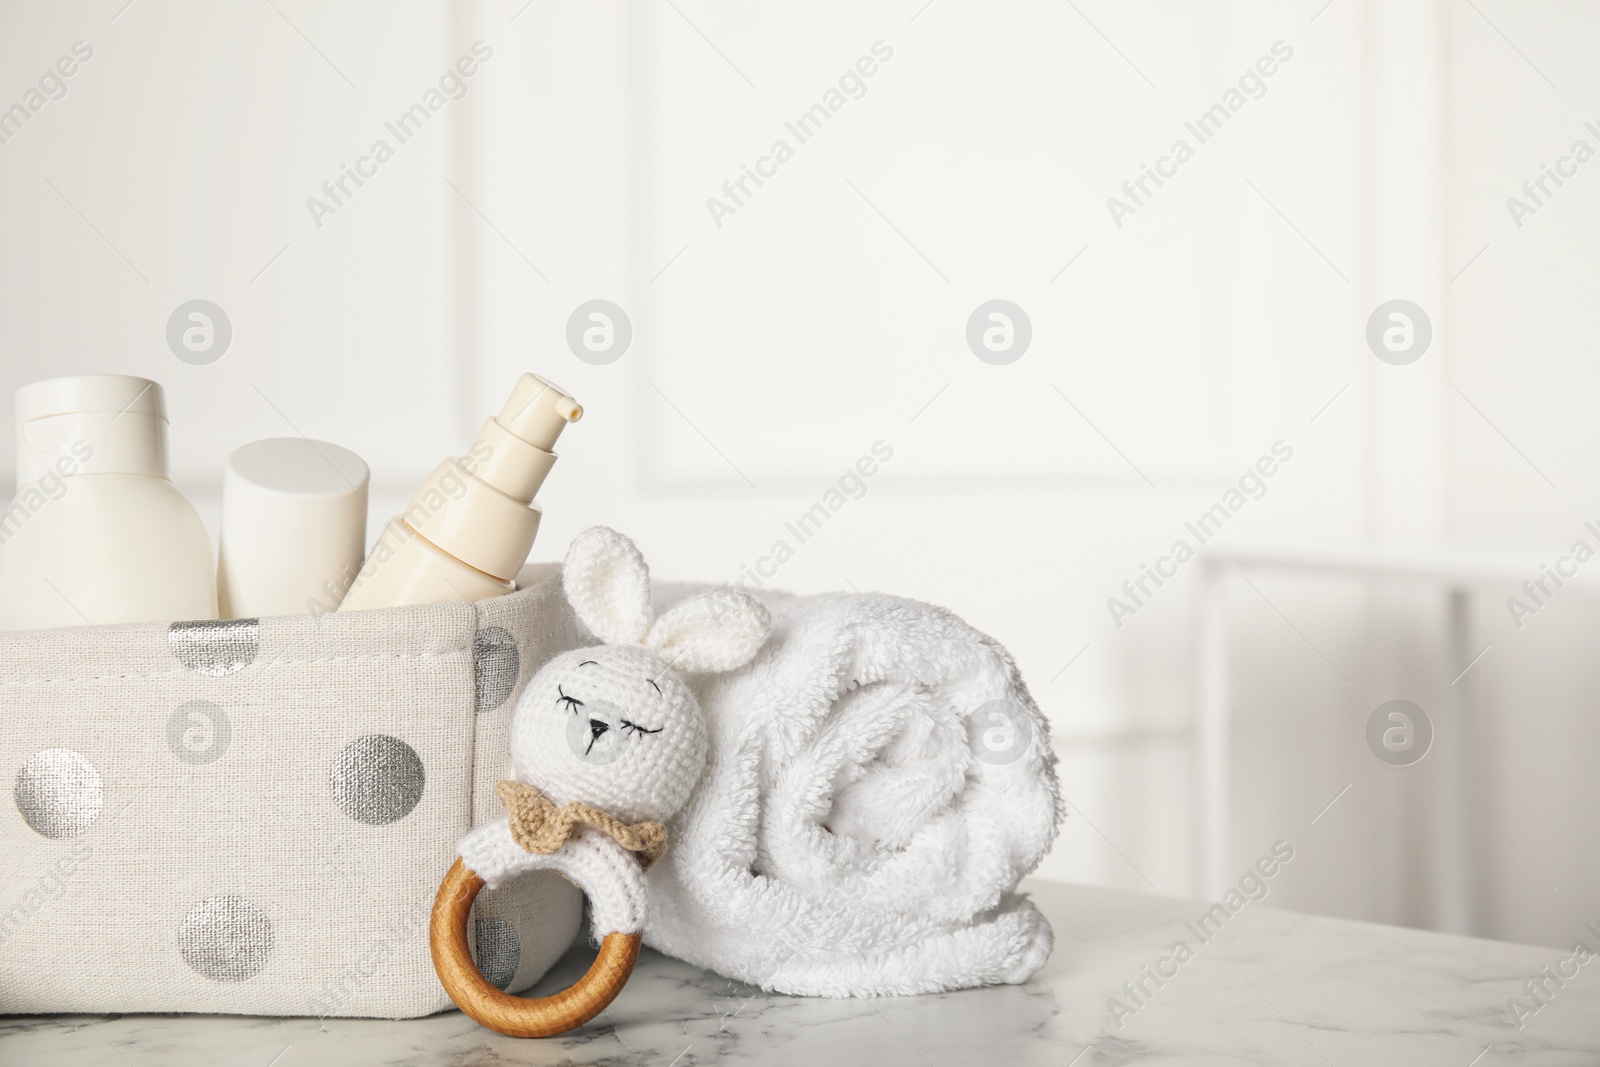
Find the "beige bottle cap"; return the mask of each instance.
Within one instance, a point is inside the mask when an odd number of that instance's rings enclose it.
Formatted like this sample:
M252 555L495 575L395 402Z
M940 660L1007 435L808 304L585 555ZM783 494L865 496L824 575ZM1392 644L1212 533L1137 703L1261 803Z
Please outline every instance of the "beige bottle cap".
M252 442L231 453L223 477L223 511L218 570L219 606L224 618L305 613L335 608L361 565L365 552L369 470L358 455L337 445L303 438L278 438Z
M489 418L483 425L471 451L460 459L461 467L511 498L525 502L532 501L556 462L556 454L531 444L507 430L496 418Z
M542 514L538 506L506 495L479 478L471 476L456 460L445 460L430 474L403 514L405 523L432 544L469 566L502 581L512 581L525 561L535 539Z
M161 386L150 379L124 375L90 375L41 380L20 388L15 395L17 485L33 483L50 472L82 474L137 474L163 478L168 477L164 396Z

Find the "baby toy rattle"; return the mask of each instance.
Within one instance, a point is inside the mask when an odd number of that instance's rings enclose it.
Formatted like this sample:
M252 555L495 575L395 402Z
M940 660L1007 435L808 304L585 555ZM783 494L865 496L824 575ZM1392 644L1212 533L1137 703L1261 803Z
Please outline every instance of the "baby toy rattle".
M767 610L744 591L716 590L690 597L655 618L646 563L631 540L608 528L594 527L575 537L565 560L563 588L578 618L603 643L556 655L533 676L515 706L509 737L514 778L496 787L508 817L467 833L437 894L430 924L431 954L442 985L461 1010L484 1026L513 1037L544 1037L566 1032L592 1019L617 996L636 963L648 909L645 871L668 847L664 823L686 802L703 771L707 754L707 729L697 700L680 674L731 671L749 662L765 640L772 625ZM502 992L483 977L470 957L467 918L478 891L522 872L554 869L588 893L599 955L584 976L568 989L542 998L522 998Z

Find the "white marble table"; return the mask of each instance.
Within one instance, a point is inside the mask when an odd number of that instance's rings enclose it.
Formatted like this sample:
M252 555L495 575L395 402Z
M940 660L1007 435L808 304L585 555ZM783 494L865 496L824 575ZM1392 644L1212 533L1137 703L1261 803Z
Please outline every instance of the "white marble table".
M912 998L830 1001L764 994L647 950L631 983L608 1011L573 1035L541 1041L514 1041L484 1030L456 1012L405 1022L184 1016L0 1017L0 1064L128 1067L226 1064L259 1067L402 1065L595 1064L682 1067L713 1062L844 1067L860 1064L977 1065L1231 1064L1440 1067L1600 1065L1600 959L1582 966L1516 1029L1507 1013L1507 1000L1567 952L1312 917L1249 904L1202 945L1189 926L1205 909L1194 902L1034 881L1029 887L1057 930L1056 951L1047 968L1026 985ZM1136 1005L1120 987L1141 978L1144 965L1175 973ZM569 983L587 962L576 950L540 988L541 992ZM1199 950L1185 963L1162 962L1179 938ZM1136 1011L1116 1026L1107 1004L1114 994ZM1597 949L1595 935L1574 931Z

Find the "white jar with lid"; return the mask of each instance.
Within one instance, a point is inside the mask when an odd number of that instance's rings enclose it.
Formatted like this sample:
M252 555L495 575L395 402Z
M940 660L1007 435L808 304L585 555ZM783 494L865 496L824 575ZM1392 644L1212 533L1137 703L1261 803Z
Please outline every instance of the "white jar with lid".
M217 618L217 608L211 540L196 510L169 479L163 391L154 381L125 375L93 375L46 380L25 386L16 393L17 494L10 507L0 514L0 630Z

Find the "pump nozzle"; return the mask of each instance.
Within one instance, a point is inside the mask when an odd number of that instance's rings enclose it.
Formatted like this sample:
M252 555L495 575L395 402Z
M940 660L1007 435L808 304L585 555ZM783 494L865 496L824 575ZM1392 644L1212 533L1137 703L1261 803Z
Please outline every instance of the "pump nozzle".
M497 417L503 428L523 441L547 452L552 451L557 438L568 423L575 422L584 414L581 405L561 388L531 373L524 373Z
M551 448L564 426L582 416L582 407L560 388L532 373L523 374L498 415L488 418L465 456L443 462L416 495L403 520L435 547L498 580L510 581L526 559L538 527L540 509L533 499L557 459ZM427 504L431 498L451 501L442 508Z
M525 372L498 414L487 419L465 456L444 460L422 485L403 514L392 520L340 607L340 611L457 599L476 600L510 591L534 541L542 512L533 499L556 460L552 447L566 425L581 418L583 408L562 389L536 375ZM399 546L379 555L390 535Z

